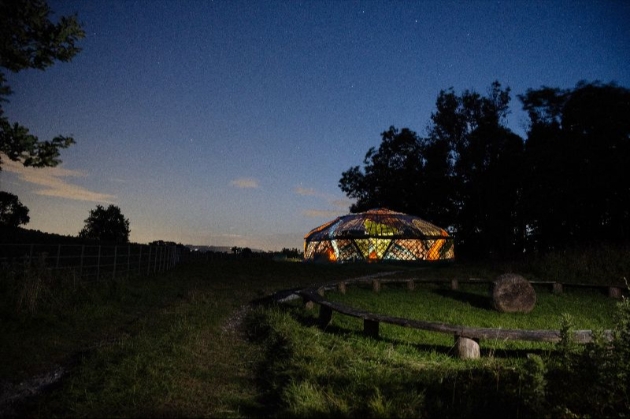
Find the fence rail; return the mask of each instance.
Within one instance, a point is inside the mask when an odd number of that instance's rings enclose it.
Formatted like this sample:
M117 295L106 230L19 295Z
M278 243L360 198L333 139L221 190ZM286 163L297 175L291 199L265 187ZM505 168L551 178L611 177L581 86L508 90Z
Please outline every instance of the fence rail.
M114 278L133 275L146 275L167 270L178 264L180 260L180 253L177 246L155 246L131 244L123 245L79 245L57 244L0 244L0 269L5 269L17 266L31 266L35 263L42 262L49 269L53 271L72 271L82 280L88 281Z

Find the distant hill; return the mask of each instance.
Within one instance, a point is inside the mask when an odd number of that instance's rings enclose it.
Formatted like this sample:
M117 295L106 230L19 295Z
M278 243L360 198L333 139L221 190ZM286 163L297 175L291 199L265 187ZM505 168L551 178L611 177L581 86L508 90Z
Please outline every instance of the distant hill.
M198 245L186 244L185 247L188 247L191 251L206 252L231 253L232 253L232 246L218 246ZM258 249L251 249L253 253L265 253L265 251Z

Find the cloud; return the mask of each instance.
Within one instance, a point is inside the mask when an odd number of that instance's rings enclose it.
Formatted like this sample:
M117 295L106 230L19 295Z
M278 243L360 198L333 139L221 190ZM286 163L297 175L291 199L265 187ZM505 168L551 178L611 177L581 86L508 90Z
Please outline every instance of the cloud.
M259 186L258 180L253 178L238 178L238 179L231 180L230 185L243 189L254 188L258 188Z
M323 194L316 192L313 188L309 188L297 187L294 190L296 194L304 196L322 196Z
M346 211L348 211L350 207L354 202L350 199L344 198L346 199L335 199L329 202L334 206L334 207L342 209Z
M85 172L66 169L59 167L42 168L24 167L21 163L12 161L8 159L3 159L2 166L2 170L17 174L19 179L25 182L44 187L33 192L38 195L56 197L66 199L82 201L112 203L116 198L116 196L92 191L80 186L71 183L64 178L73 177L85 177L89 176Z
M313 209L303 210L302 213L303 215L310 218L326 218L330 219L335 218L344 214L340 214L340 211L336 210L323 210Z
M306 188L299 186L293 189L295 193L302 196L309 196L317 198L326 203L328 206L336 209L310 209L302 211L302 214L308 217L319 218L324 217L329 218L333 218L340 215L346 214L353 203L353 201L347 198L340 198L337 196L318 191L312 188Z

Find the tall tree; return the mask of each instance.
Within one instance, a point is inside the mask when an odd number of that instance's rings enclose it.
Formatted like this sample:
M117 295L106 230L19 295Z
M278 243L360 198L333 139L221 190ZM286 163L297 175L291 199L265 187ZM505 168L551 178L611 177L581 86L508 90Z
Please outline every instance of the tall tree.
M579 82L574 89L564 90L546 87L535 90L531 89L519 97L530 119L526 148L527 176L524 190L525 216L538 246L547 249L602 240L618 242L630 240L630 118L630 90L620 87L613 83L608 84Z
M90 211L90 215L85 221L85 225L79 233L79 237L83 238L100 240L110 242L120 242L125 243L129 241L130 228L129 227L129 220L124 217L119 207L110 204L106 210L102 205L97 205L96 209Z
M518 216L520 189L520 167L522 163L523 140L505 126L505 119L509 112L510 89L501 87L500 82L494 82L484 96L468 89L458 96L452 89L441 91L436 102L436 110L431 116L431 122L429 126L428 147L442 150L438 160L443 172L442 189L451 196L444 202L456 235L458 246L464 253L493 253L502 256L520 250L522 243L523 228Z
M16 195L4 191L0 191L0 226L11 227L17 227L20 225L27 224L30 220L29 214L29 209L21 203Z
M394 210L415 214L422 210L422 196L421 191L423 166L422 143L416 133L406 128L400 130L392 126L386 131L381 134L382 140L378 150L373 147L369 149L365 156L363 170L358 166L353 167L343 173L338 186L346 193L348 197L357 199L356 203L352 205L351 212L358 212L373 208L384 207Z
M56 24L50 20L51 10L44 0L0 0L0 171L2 153L12 160L20 162L26 166L43 167L59 164L59 150L67 147L74 143L74 138L66 136L58 136L48 141L41 141L26 128L18 123L11 123L5 115L1 105L12 92L5 75L5 71L18 72L27 69L35 69L44 70L56 61L68 62L81 50L76 46L76 42L84 36L84 32L77 20L76 16L62 16Z
M458 96L452 89L440 92L436 101L436 110L431 116L427 138L421 138L409 129L398 130L393 127L382 134L382 142L378 150L371 148L364 159L364 170L356 166L343 173L339 186L348 196L357 200L350 210L355 211L382 206L420 216L454 231L461 254L492 253L503 256L522 249L524 225L518 214L521 190L520 170L523 154L523 140L505 126L511 91L494 82L485 96L469 90Z

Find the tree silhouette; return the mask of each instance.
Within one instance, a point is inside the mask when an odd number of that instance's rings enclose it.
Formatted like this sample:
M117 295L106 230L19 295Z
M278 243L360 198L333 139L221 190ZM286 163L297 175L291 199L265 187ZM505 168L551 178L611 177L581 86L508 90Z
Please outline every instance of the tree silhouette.
M43 70L52 65L56 60L65 62L71 60L80 50L74 43L85 35L75 16L61 17L57 23L53 23L50 19L51 10L44 0L13 0L0 2L0 69L0 102L0 153L4 153L9 159L20 162L24 165L37 167L54 166L59 163L59 149L66 148L74 143L74 139L66 136L58 136L49 141L41 141L25 127L16 123L11 124L4 114L1 105L12 92L11 88L7 85L4 69L15 73L29 68ZM2 162L0 157L0 171Z
M348 197L357 199L356 203L352 205L351 212L357 212L364 211L372 208L383 207L403 212L415 213L421 208L421 185L423 166L422 144L416 133L406 128L399 130L392 126L386 131L381 134L382 141L378 151L373 147L369 149L364 158L364 170L357 166L351 168L343 173L338 186L346 193Z
M449 198L437 203L444 215L444 221L453 228L459 249L469 254L481 253L486 254L491 253L503 256L519 250L522 245L523 226L517 212L521 187L520 169L523 158L523 140L505 126L505 119L509 111L510 88L503 89L499 82L493 82L485 97L468 89L458 96L452 89L441 91L436 102L436 110L431 116L429 128L428 147L440 151L438 155L426 155L427 159L437 158L435 171L432 180L440 187L426 192L435 195L444 195Z
M0 191L0 226L11 227L18 227L19 225L26 224L30 221L29 213L29 209L21 203L16 195L4 191Z
M510 100L509 89L503 89L499 82L494 82L485 96L469 90L458 96L452 89L440 92L436 101L436 110L431 116L427 138L421 138L407 127L400 130L393 127L382 133L382 141L378 150L371 148L365 156L363 171L358 165L343 173L338 186L349 196L357 200L351 208L353 212L382 207L413 214L450 229L456 236L458 247L466 253L493 253L503 255L518 250L522 244L523 224L517 215L521 185L520 171L523 155L523 140L504 126Z
M524 212L534 242L542 249L551 249L571 245L604 241L621 242L630 240L630 117L630 90L611 84L578 82L575 88L562 90L546 87L535 90L531 89L519 97L529 115L530 123L525 151L526 163L524 198Z
M611 84L579 82L574 89L541 88L527 90L526 94L518 96L529 117L527 140L523 140L504 125L509 112L510 90L494 82L485 96L469 90L457 95L452 89L440 91L425 138L420 138L412 130L391 128L382 134L382 142L378 150L371 148L365 156L363 170L357 165L342 173L339 185L348 197L357 199L351 211L359 211L382 206L416 215L449 229L455 237L459 255L484 256L510 256L529 250L546 250L603 242L630 243L630 100L630 90Z
M110 242L120 242L125 243L129 241L130 228L129 227L129 220L125 218L117 206L111 205L106 209L102 205L97 205L96 209L90 211L90 215L85 221L85 225L79 233L79 237L83 238L100 240Z

